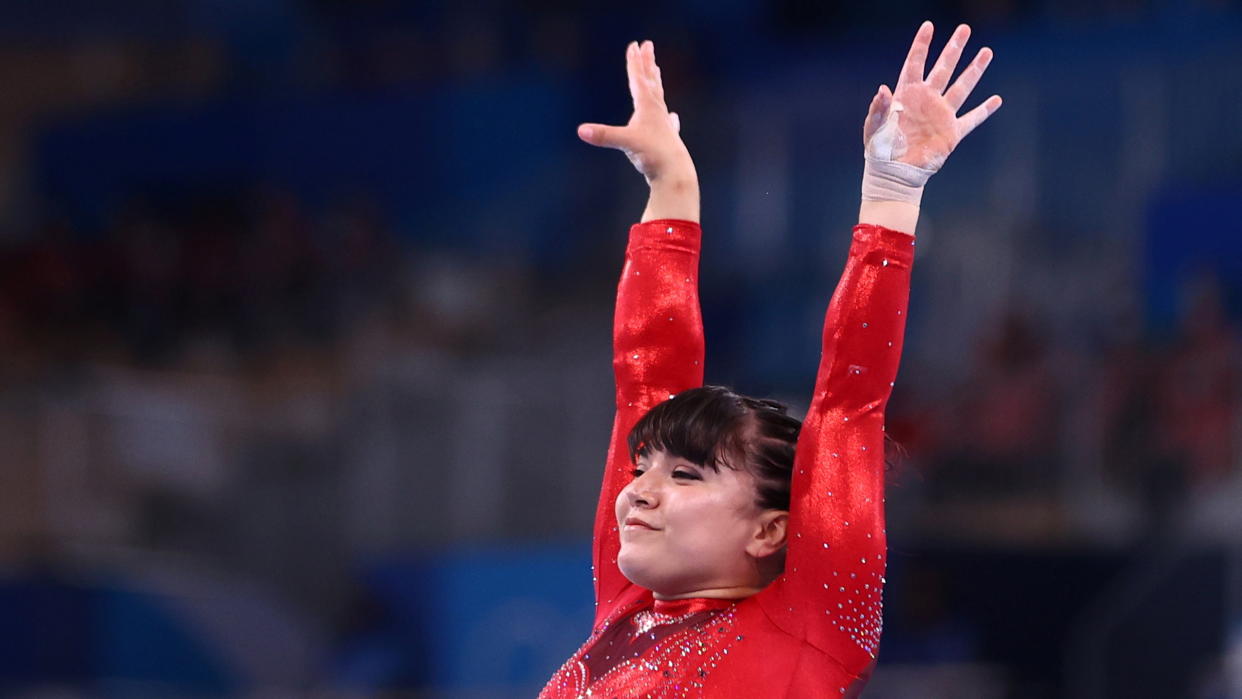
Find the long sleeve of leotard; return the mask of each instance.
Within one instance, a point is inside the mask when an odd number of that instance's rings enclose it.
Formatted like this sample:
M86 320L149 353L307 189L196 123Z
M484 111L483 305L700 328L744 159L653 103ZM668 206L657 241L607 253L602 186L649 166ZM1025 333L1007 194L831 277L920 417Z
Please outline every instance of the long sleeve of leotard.
M703 384L704 337L698 294L698 268L702 227L698 223L676 220L658 220L632 225L617 294L613 338L613 361L616 385L616 412L594 527L593 563L596 604L596 625L605 619L625 593L635 587L619 571L616 561L620 545L614 507L616 497L632 477L627 441L631 428L651 408L674 394Z
M769 617L779 626L838 661L850 674L863 674L877 654L881 627L881 600L886 561L884 502L885 464L884 412L897 372L902 345L915 237L875 225L856 225L844 273L829 304L824 325L822 354L811 403L797 444L792 485L785 574L760 594L760 601Z

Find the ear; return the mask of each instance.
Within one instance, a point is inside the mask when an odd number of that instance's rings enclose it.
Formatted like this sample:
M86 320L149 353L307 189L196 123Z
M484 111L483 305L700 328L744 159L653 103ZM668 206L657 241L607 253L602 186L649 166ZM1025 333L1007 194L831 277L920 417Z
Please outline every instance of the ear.
M782 510L765 510L758 516L755 533L746 546L747 553L754 558L761 559L781 551L785 548L789 513Z

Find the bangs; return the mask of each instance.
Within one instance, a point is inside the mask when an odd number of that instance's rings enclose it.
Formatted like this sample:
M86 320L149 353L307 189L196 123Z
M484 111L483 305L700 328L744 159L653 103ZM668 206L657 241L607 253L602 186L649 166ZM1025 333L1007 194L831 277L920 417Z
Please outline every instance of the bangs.
M628 437L628 447L631 461L648 456L655 450L663 451L671 455L718 471L721 464L735 469L741 463L739 449L745 443L741 436L746 427L748 411L740 404L739 396L721 387L706 386L683 392L661 403L648 412L633 428Z
M655 406L637 422L628 435L627 442L631 463L658 450L716 472L723 466L735 471L746 471L755 477L755 503L762 509L789 510L790 488L796 445L801 427L800 421L788 415L786 407L777 401L741 396L721 386L704 386L687 390Z

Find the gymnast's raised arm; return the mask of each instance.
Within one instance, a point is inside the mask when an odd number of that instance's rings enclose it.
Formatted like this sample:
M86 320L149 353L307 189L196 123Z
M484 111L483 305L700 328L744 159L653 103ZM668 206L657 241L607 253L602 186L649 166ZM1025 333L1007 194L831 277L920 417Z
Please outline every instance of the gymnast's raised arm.
M920 26L901 71L895 92L882 84L871 102L864 126L865 161L859 224L855 229L846 267L825 315L821 361L812 400L797 444L791 501L790 540L783 579L766 591L769 613L841 663L852 674L865 677L878 652L881 627L881 594L885 581L886 534L884 512L884 411L897 375L904 334L915 233L923 187L963 138L999 107L1002 100L994 95L960 117L956 115L992 58L991 49L983 48L950 87L949 82L970 32L966 25L957 27L930 73L923 77L933 30L930 21Z
M651 41L627 46L626 65L635 112L625 126L582 124L578 129L579 138L593 145L618 149L625 153L650 186L650 196L640 222L631 228L617 296L614 324L614 368L616 383L616 412L594 529L593 557L598 622L640 590L622 575L616 562L620 545L614 510L615 499L628 482L633 468L626 440L632 427L649 409L676 393L702 385L704 342L697 287L700 237L698 180L694 164L679 135L680 121L665 105L663 85Z

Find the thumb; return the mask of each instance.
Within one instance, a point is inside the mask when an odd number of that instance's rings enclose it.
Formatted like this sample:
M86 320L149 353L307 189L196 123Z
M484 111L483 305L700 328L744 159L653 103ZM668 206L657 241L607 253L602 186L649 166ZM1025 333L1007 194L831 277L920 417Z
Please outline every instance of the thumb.
M892 99L892 94L885 85L881 85L877 91L869 107L868 113L864 121L863 140L864 146L868 143L873 135L877 132L886 120Z
M670 112L668 116L670 125L675 133L679 133L680 129L680 118L676 112Z
M578 126L578 137L587 143L595 146L620 149L625 148L629 143L628 135L623 127L608 126L603 124L585 123Z

